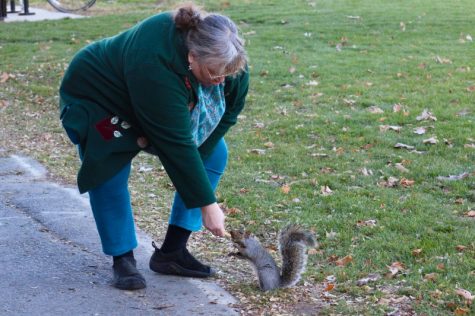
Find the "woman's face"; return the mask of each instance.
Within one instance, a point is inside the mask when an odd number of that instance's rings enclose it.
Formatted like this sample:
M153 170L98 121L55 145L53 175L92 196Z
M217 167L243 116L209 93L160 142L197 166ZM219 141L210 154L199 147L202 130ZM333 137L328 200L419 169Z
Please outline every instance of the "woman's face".
M205 86L217 85L221 83L225 80L226 75L221 75L213 71L211 67L204 65L198 63L191 53L188 56L188 60L190 64L192 73L198 81L201 84Z

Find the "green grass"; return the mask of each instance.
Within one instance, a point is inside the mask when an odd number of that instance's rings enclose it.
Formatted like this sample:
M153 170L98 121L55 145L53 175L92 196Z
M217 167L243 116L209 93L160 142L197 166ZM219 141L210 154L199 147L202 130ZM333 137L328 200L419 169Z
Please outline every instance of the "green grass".
M336 294L365 298L367 302L386 296L379 287L392 286L401 295L411 295L414 310L421 315L446 315L466 305L454 292L457 287L475 293L475 220L463 215L475 207L475 149L463 145L475 143L475 94L466 88L475 85L475 43L465 39L468 34L475 38L475 4L472 0L364 1L317 1L203 1L208 9L222 11L238 22L247 41L252 79L247 105L238 124L227 137L230 150L228 170L219 188L219 197L227 206L239 208L242 212L228 218L229 227L244 225L261 236L289 222L298 222L315 229L319 236L321 252L310 257L306 279L321 283L329 274L337 277ZM87 19L1 25L0 42L0 72L12 73L15 77L0 85L0 100L8 100L9 106L0 108L2 137L0 145L8 152L22 152L36 157L48 166L54 176L72 183L78 165L74 150L68 143L57 121L57 89L64 67L79 48L98 38L113 35L158 10L167 8L170 2L154 8L153 1L140 1L141 5L128 12L118 9L135 4L118 2L106 4L99 1L97 10L107 10L107 5L117 8L116 13L107 12ZM156 221L167 217L171 190L163 170L155 168L152 173L134 173L131 188L140 226L153 232ZM389 264L402 261L407 270L393 279L381 279L368 291L356 286L355 281L369 273L386 274ZM337 306L329 307L326 313L381 315L389 309L383 306L368 308L344 303L343 298ZM377 185L390 177L414 179L414 186L388 188ZM347 267L338 267L326 259L333 255L341 257L352 254L353 260ZM438 181L437 176L457 175L467 171L471 176L459 181ZM427 108L437 117L437 121L417 121L415 117ZM398 142L414 146L423 154L392 148ZM380 132L379 125L399 125L402 132ZM377 227L357 227L357 221L377 219ZM157 166L152 158L142 155L135 164ZM413 129L420 126L430 127L425 135L414 135ZM421 141L437 135L439 144L427 145ZM329 196L321 195L321 187L327 185L335 192ZM408 115L391 110L396 103L402 104ZM425 274L434 272L439 276L434 282L424 280ZM367 110L372 106L380 107L385 113L375 115ZM393 166L401 162L410 172L403 174ZM285 195L279 185L290 184L290 191ZM264 155L256 155L251 149L267 149ZM420 256L412 256L413 249L423 249ZM372 175L363 176L362 167L372 171ZM326 232L337 232L336 238L327 238ZM468 248L463 253L456 250L458 244ZM436 63L436 56L451 62ZM266 142L273 142L273 148L266 148ZM264 128L256 127L256 123L264 123ZM438 288L440 295L431 295ZM314 80L318 85L307 85Z

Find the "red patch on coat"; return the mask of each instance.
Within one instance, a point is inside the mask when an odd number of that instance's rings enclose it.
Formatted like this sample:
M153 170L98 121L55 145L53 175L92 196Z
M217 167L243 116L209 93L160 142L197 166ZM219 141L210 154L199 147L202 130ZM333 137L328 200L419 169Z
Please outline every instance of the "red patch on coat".
M184 77L185 83L186 88L189 90L193 89L192 88L190 81L188 77Z
M103 138L103 139L108 140L112 139L114 136L114 131L118 130L118 126L117 124L115 125L111 123L111 120L113 116L110 116L98 122L95 126Z

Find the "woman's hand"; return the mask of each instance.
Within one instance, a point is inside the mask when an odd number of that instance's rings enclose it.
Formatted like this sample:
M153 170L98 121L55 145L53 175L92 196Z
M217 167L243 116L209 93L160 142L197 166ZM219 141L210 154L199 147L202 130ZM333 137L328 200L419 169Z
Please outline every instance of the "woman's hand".
M217 203L212 204L208 205L201 208L203 223L206 229L208 229L213 235L221 237L225 236L225 229L224 225L225 217L223 212Z

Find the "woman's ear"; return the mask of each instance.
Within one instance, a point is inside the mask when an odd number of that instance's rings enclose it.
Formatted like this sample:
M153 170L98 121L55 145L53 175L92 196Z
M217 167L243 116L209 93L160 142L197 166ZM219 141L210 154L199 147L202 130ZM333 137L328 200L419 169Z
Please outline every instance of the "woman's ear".
M194 62L194 57L192 53L190 51L188 54L188 61L190 65Z

